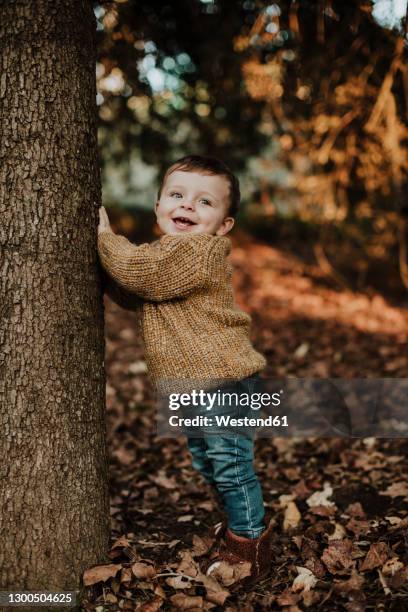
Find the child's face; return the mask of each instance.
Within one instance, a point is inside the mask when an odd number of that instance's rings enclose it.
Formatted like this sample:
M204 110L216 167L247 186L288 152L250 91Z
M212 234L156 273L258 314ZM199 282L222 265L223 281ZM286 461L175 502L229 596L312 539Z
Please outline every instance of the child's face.
M215 175L206 175L194 172L176 170L168 176L162 189L160 200L156 201L155 210L158 224L161 230L166 234L176 235L181 234L199 234L224 235L234 226L234 219L227 216L229 201L229 183L223 176Z

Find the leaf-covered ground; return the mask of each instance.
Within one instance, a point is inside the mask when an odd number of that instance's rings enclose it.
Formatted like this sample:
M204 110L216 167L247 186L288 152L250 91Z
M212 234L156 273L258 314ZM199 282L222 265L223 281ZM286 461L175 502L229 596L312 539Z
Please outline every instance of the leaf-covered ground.
M89 586L82 606L87 610L215 610L238 611L267 610L345 610L352 612L367 610L408 610L408 438L283 438L261 439L256 441L256 468L262 484L266 506L274 518L273 564L270 576L251 590L233 590L234 577L225 569L211 581L200 573L199 559L211 543L206 532L224 516L211 489L193 469L184 439L161 439L155 436L152 395L134 313L123 311L106 298L107 425L111 467L111 549L108 563L86 570L83 581ZM232 257L237 303L253 316L253 342L268 358L267 376L366 378L406 377L408 311L390 305L383 297L339 290L317 268L271 246L260 244L242 234L235 234Z

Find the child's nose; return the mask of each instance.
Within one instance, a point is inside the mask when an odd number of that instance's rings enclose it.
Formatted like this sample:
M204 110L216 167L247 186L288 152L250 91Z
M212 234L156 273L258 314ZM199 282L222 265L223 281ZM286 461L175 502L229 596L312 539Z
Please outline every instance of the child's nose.
M194 204L192 202L186 201L181 204L181 207L184 208L192 210L194 208Z

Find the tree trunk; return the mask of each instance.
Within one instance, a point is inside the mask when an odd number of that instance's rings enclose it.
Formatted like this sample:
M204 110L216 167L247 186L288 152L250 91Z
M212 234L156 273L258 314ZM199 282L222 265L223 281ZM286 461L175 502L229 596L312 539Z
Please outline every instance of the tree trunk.
M98 210L101 192L97 144L97 120L95 76L95 21L90 0L9 0L1 2L0 39L0 98L2 134L1 142L0 189L0 420L1 457L0 464L0 590L77 590L85 568L104 560L109 541L108 469L105 436L105 388L103 303L96 247Z

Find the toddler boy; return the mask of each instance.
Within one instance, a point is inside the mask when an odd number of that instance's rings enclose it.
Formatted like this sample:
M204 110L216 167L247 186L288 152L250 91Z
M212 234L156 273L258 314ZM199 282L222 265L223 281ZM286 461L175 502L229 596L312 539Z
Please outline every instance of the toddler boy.
M101 207L98 231L98 250L101 263L114 284L110 296L125 307L133 301L140 309L141 332L144 340L147 365L153 384L159 388L161 381L191 379L212 381L223 378L232 381L222 390L250 393L260 371L266 364L265 358L253 348L249 338L250 316L235 307L231 283L232 268L227 259L232 244L226 236L233 226L240 200L239 181L224 163L213 157L187 156L174 163L165 173L155 206L157 222L163 235L156 242L135 246L124 237L112 233L105 209ZM252 583L266 575L269 567L272 524L266 525L261 488L253 467L253 439L246 436L205 435L200 438L188 437L188 444L193 460L193 464L216 489L222 500L228 519L219 529L214 528L216 543L204 570L210 575L223 559L231 564L251 562L251 576L242 582Z

